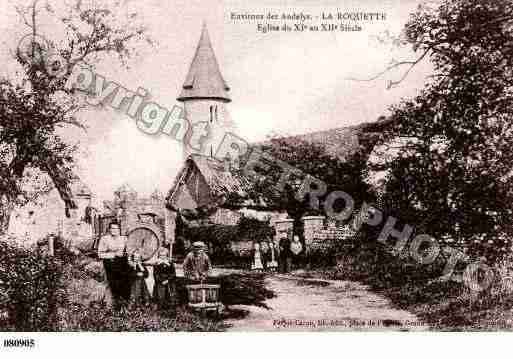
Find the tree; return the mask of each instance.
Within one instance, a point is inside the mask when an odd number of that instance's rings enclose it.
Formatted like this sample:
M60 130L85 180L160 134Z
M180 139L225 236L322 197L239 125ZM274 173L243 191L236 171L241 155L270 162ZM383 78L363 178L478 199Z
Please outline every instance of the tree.
M262 181L254 188L257 195L264 193L267 198L273 198L275 207L286 210L290 217L294 219L296 228L301 228L301 217L308 215L325 214L323 208L323 202L328 194L334 191L345 191L355 200L355 209L364 201L369 199L369 186L363 181L368 153L364 148L355 148L343 159L328 153L321 145L303 140L277 137L273 139L266 144L262 146L261 150L268 155L268 158L282 161L302 172L290 177L282 191L276 191L276 184L282 174L282 170L272 159L269 163L270 167L262 177ZM326 194L320 197L320 205L318 209L312 208L307 194L302 200L297 198L298 189L306 174L310 175L326 183ZM334 211L341 211L346 204L337 200L334 204Z
M137 20L137 13L125 11L124 17L119 14L125 10L120 2L116 2L115 8L100 7L89 1L75 0L62 3L56 2L54 6L49 2L35 0L27 7L16 6L16 9L24 26L28 28L29 34L22 39L14 57L23 69L19 78L14 77L1 81L0 97L0 233L4 233L8 228L11 213L15 205L24 203L42 191L44 186L26 186L31 182L41 182L33 176L48 175L68 209L76 207L71 194L70 185L73 178L73 154L75 147L67 143L58 133L59 129L66 126L87 127L75 116L83 107L80 97L73 89L68 89L65 85L76 65L82 63L92 67L104 58L115 54L123 61L134 53L135 44L146 38L145 29ZM49 18L61 25L63 38L45 36L39 22Z
M385 134L383 144L402 142L401 150L385 166L388 172L383 198L388 208L393 209L404 219L441 240L446 238L449 242L495 256L509 246L507 233L511 233L513 193L510 183L513 165L512 78L513 60L513 1L462 0L450 1L446 0L437 6L420 5L405 26L404 37L420 57L410 63L408 70L424 58L429 59L434 64L434 73L419 95L392 107L392 129Z

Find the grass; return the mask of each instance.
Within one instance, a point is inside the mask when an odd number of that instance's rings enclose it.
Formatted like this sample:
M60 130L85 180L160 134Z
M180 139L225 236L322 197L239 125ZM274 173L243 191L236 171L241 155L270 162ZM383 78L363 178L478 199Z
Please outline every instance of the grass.
M201 317L198 315L189 311L183 306L178 307L175 315L164 312L160 312L150 308L142 308L129 310L125 309L115 311L103 304L92 305L84 307L80 305L74 304L66 308L61 315L60 328L62 331L129 332L172 331L186 331L190 332L209 331L209 332L222 330L222 326L220 322L214 319Z
M69 265L65 278L67 290L66 303L59 308L59 330L68 331L222 331L225 327L223 319L244 317L247 312L228 309L233 305L252 305L266 308L265 300L274 296L273 292L265 288L264 280L266 274L246 272L224 275L217 278L217 282L221 285L220 299L228 310L221 318L209 317L203 317L186 309L187 297L184 277L177 278L178 305L176 309L176 315L164 312L160 312L150 307L137 309L113 311L104 299L105 285L103 276L83 270L85 266L92 262L83 258L78 258Z
M419 265L406 256L396 257L384 251L382 244L362 241L342 249L338 257L336 266L307 272L305 276L324 279L347 280L358 281L367 285L374 291L390 299L395 307L412 312L432 329L446 331L464 331L513 330L513 293L512 286L508 285L502 276L496 277L490 288L479 293L472 292L461 283L450 281L442 282L436 279L441 276L443 263L435 263L431 265ZM507 263L501 267L502 271L511 272L510 267Z

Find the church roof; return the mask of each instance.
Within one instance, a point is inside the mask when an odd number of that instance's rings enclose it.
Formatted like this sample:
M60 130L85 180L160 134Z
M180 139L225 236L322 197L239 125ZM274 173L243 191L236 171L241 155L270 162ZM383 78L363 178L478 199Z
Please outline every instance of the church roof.
M179 173L168 194L167 203L173 208L179 208L175 195L182 185L186 185L188 174L193 168L197 169L208 186L210 194L216 205L226 208L241 208L245 207L263 209L272 207L273 200L262 193L258 193L255 197L255 189L258 183L253 179L244 175L241 170L229 167L225 163L214 158L197 154L193 154L188 157L183 168Z
M213 50L206 25L204 24L199 42L193 59L191 64L180 95L176 100L185 101L189 99L218 99L229 103L231 100L228 94L229 88L222 75L215 55Z

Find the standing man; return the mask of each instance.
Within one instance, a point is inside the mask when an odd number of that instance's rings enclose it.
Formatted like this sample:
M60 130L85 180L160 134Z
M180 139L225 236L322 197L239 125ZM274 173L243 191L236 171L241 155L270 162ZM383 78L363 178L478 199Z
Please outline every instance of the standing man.
M291 242L290 238L292 235L292 233L289 229L286 236L282 238L279 242L279 260L280 272L283 273L288 273L290 270L291 263L290 262L291 260L290 247Z
M210 260L208 256L205 252L206 246L203 242L194 242L192 246L193 247L192 251L188 253L183 263L184 277L190 281L196 282L200 282L206 280L210 272L212 266Z
M98 249L98 257L103 260L103 263L107 279L112 295L115 308L119 308L123 300L128 302L129 296L129 290L130 286L128 282L128 264L126 254L126 236L121 236L119 224L115 223L111 223L109 227L109 233L100 238Z

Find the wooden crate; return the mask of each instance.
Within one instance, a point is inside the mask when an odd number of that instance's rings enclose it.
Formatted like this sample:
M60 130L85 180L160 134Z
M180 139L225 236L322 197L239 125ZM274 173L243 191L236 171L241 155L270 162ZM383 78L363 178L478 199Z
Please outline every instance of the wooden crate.
M214 284L195 284L193 285L188 285L186 286L188 298L188 305L191 309L196 310L200 310L203 312L207 311L214 310L219 314L219 310L221 303L219 299L220 285Z

